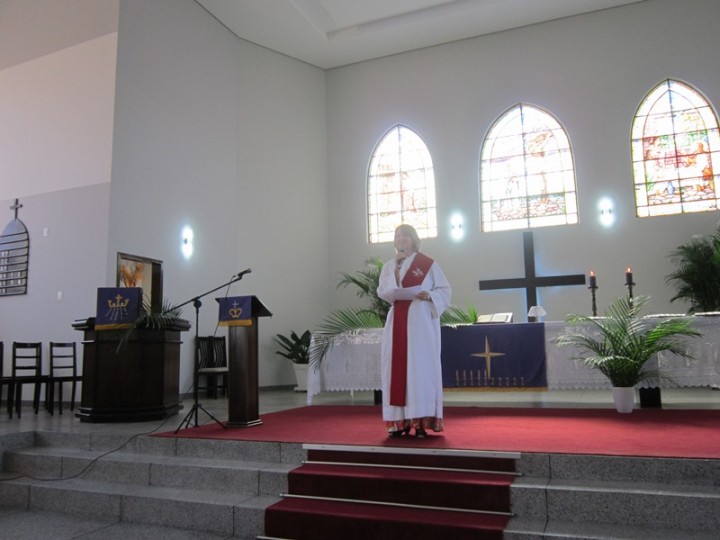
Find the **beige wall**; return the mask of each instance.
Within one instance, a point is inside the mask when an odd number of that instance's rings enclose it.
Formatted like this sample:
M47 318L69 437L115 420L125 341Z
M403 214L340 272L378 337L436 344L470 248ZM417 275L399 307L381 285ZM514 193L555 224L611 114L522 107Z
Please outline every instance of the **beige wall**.
M391 244L368 245L365 196L368 161L375 145L389 128L399 122L415 130L429 146L435 168L440 236L425 242L426 251L440 262L453 286L453 303L464 308L471 303L481 312L514 311L516 321L526 319L524 290L479 292L478 280L523 276L522 231L480 233L479 196L479 152L486 133L499 116L522 101L550 111L566 129L575 157L580 224L534 230L537 275L580 274L593 270L598 274L598 304L601 312L615 296L624 295L624 270L629 264L634 269L637 285L634 293L652 295L651 310L658 312L684 312L687 306L668 302L675 292L664 281L673 268L667 253L694 235L712 233L720 217L717 213L639 219L635 217L630 150L630 129L633 116L644 95L664 79L676 78L696 86L716 107L720 102L720 59L715 52L720 44L716 24L720 17L720 3L712 0L651 0L645 2L449 44L328 71L328 151L330 258L331 275L359 268L367 256L392 257ZM540 300L548 312L547 320L560 320L570 311L589 313L592 305L586 287L577 286L540 289ZM611 230L600 227L597 203L605 195L615 200L616 224ZM450 217L455 211L464 214L467 234L461 243L450 240ZM331 302L336 307L353 301L349 291L335 292Z

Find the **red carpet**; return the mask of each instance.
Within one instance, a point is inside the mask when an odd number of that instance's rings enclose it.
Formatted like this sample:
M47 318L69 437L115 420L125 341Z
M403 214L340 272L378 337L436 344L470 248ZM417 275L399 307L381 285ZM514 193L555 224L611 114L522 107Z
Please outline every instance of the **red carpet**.
M388 446L552 453L559 453L720 459L720 410L638 409L629 414L620 414L610 409L577 409L445 407L445 431L422 440L413 438L388 439L384 431L380 406L308 406L262 415L262 425L248 428L223 428L216 423L161 434L157 436L239 440L375 446Z
M326 449L311 449L304 464L288 473L288 496L267 508L265 514L265 534L270 537L318 540L435 540L439 538L451 538L455 540L501 540L511 514L511 485L514 479L515 460L498 458L459 456L451 454L383 453L373 448L366 452Z

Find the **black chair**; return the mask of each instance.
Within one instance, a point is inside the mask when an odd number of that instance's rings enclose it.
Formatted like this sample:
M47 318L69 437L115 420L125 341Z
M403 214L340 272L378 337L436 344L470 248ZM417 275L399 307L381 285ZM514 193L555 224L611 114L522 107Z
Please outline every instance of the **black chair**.
M82 375L78 375L77 362L77 354L76 343L72 342L50 342L49 347L49 353L50 359L49 364L48 385L49 391L47 403L50 414L54 415L54 405L55 387L58 386L58 412L62 415L63 399L63 389L64 383L71 383L71 389L70 410L73 410L76 397L77 383L82 381Z
M39 412L41 387L42 383L47 382L47 377L42 375L42 344L38 342L13 342L11 381L8 399L8 411L11 419L13 414L13 406L17 411L18 419L21 415L22 388L26 384L34 384L34 394L33 403L35 414Z
M219 389L223 389L223 397L227 392L227 380L229 372L227 360L226 347L226 340L225 336L203 336L197 338L198 358L198 391L206 389L208 397L217 398ZM201 377L205 377L205 385L201 387Z
M13 382L12 377L4 375L4 343L0 341L0 408L2 403L2 397L3 387L7 386L9 391ZM8 410L8 414L10 411L10 405L9 401L7 406Z

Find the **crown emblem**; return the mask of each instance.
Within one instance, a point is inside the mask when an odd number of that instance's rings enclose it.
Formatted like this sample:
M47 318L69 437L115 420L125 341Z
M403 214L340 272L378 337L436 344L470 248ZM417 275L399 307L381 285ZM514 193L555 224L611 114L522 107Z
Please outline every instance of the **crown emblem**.
M114 300L110 299L107 299L108 309L105 316L112 321L118 322L124 320L128 315L128 311L127 309L130 302L130 298L124 298L118 293Z
M119 293L115 298L116 301L114 302L110 299L108 299L108 307L111 309L122 309L126 308L129 304L129 298L124 299Z
M233 307L228 310L229 315L233 318L235 319L239 318L242 314L243 313L243 309L239 306L237 302L234 302Z

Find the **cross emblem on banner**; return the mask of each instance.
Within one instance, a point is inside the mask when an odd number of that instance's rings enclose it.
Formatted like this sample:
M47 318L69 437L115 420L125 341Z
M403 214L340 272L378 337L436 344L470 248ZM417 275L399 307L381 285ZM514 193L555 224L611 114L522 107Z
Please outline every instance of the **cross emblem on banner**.
M480 291L487 290L514 289L524 288L526 292L526 314L531 307L538 305L537 298L537 289L541 287L581 285L585 285L586 274L576 274L552 276L536 276L533 233L531 231L523 232L524 263L525 271L525 278L514 278L487 280L478 281Z

